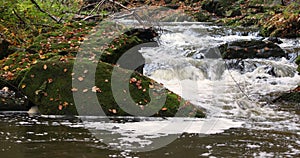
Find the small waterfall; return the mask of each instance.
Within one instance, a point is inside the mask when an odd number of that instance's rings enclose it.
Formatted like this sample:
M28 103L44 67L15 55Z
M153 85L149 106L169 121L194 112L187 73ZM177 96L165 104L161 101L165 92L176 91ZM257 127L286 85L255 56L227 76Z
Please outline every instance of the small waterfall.
M218 27L212 27L199 23L199 25L193 24L182 27L165 24L165 26L170 31L162 35L159 48L142 48L140 51L146 59L147 63L144 69L145 74L154 79L162 83L169 89L189 100L193 103L208 110L210 117L222 117L245 121L264 120L275 117L277 112L268 106L261 106L266 104L259 102L260 97L273 92L285 91L294 87L299 83L300 78L296 71L296 65L289 60L284 58L280 59L256 59L234 60L224 60L220 58L220 54L216 48L221 44L232 41L240 40L261 39L256 32L245 33L232 30L225 32Z

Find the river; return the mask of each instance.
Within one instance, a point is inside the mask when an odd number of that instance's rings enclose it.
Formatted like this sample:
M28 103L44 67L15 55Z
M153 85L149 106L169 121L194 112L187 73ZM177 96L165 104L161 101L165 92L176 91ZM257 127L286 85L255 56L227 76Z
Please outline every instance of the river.
M162 23L161 27L164 31L159 40L159 47L143 48L140 51L146 60L144 74L163 84L168 88L194 104L206 110L208 117L203 119L191 118L153 118L131 117L115 118L108 122L103 122L102 118L92 117L87 117L83 119L79 117L39 116L30 116L26 113L20 112L0 112L0 147L1 157L111 157L231 157L295 157L300 156L300 116L294 112L278 110L278 106L267 103L263 98L269 93L284 91L294 88L299 84L300 78L296 71L295 57L299 50L299 39L280 39L284 42L280 46L290 54L290 58L266 59L245 59L243 63L245 68L241 70L235 67L228 68L227 64L237 62L222 60L216 47L227 42L239 40L261 39L256 30L241 28L234 29L212 25L208 23L186 22L174 22L170 23ZM272 68L277 75L271 75L268 70Z

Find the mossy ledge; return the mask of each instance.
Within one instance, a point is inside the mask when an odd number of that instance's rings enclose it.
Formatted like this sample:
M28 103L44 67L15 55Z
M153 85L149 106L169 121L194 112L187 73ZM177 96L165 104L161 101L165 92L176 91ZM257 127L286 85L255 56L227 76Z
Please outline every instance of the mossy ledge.
M159 84L152 80L138 73L113 66L103 62L98 63L94 82L88 80L91 79L84 77L87 75L89 67L94 64L87 61L82 63L82 70L81 74L76 74L72 72L74 60L70 60L67 62L54 59L51 60L40 62L30 68L30 69L25 75L19 86L23 93L27 95L29 100L36 105L38 105L40 112L47 115L77 115L77 108L84 108L82 110L93 110L93 107L88 107L93 104L92 101L87 103L82 106L76 106L73 97L73 92L88 98L96 93L100 106L107 116L130 116L130 114L124 111L116 102L112 94L111 81L112 72L114 68L122 75L119 76L125 76L132 72L131 78L126 81L129 85L130 93L122 90L123 94L117 95L126 99L124 94L129 93L136 103L136 111L143 116L147 115L144 111L155 108L155 104L148 104L150 101L149 90ZM161 110L150 116L168 117L172 117L179 112L181 117L206 117L202 110L168 90L163 93L166 95L166 100L164 106L159 108ZM72 82L87 82L86 87L72 87ZM129 82L133 77L135 82ZM139 86L135 83L139 81ZM160 97L158 94L155 99Z

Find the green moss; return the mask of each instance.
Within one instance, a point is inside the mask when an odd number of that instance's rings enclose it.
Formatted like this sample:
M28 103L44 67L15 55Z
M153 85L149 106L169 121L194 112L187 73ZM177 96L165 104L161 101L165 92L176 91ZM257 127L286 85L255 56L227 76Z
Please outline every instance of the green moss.
M99 90L96 94L98 99L97 103L99 103L106 115L112 115L125 116L130 114L125 111L117 104L112 92L111 79L113 68L117 71L120 76L129 76L132 72L127 70L112 66L109 64L101 62L98 64L94 83L92 78L84 77L92 64L84 61L81 70L75 72L82 72L82 74L72 74L73 61L66 62L62 62L58 60L53 60L51 61L39 62L30 69L26 74L19 86L22 90L34 104L38 105L42 114L77 114L77 112L71 90L76 91L75 94L85 98L91 97L96 92L92 92L92 87L96 85ZM160 110L151 116L161 116L165 117L174 116L176 112L180 109L180 116L192 116L203 117L204 115L202 111L198 109L193 105L185 101L175 94L167 90L162 94L156 95L154 100L151 101L149 94L151 87L151 86L159 84L148 78L134 72L131 77L142 82L138 87L136 83L129 83L128 78L126 82L129 84L129 92L122 90L115 92L118 97L124 100L122 104L127 105L128 93L137 105L133 105L137 113L141 115L146 115L148 111L159 108ZM157 101L160 101L160 95L164 95L168 96L163 108L157 107ZM93 101L87 100L85 105L77 107L84 111L84 109L88 110L95 108L91 106ZM79 83L77 87L72 87L72 81L75 83L81 82L88 83L81 87ZM120 77L119 76L118 81L124 81L124 78ZM79 77L83 77L80 80Z
M126 51L135 46L144 42L135 36L130 36L124 35L112 43L110 48L106 49L106 53L105 51L101 56L100 60L104 62L115 64L118 60ZM126 45L125 43L126 41Z

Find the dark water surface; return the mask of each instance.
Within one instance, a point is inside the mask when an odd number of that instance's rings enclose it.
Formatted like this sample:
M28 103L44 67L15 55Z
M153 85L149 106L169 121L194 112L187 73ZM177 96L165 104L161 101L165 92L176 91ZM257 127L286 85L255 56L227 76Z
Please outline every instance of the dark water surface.
M299 133L295 132L290 132L270 130L259 130L242 128L230 129L222 133L206 135L200 134L183 134L173 142L162 148L149 152L133 153L129 151L122 151L114 150L94 137L92 133L84 127L79 118L47 118L39 116L30 117L25 113L2 113L0 116L0 142L1 157L5 158L8 157L20 158L35 157L54 157L58 158L77 157L87 158L118 157L192 157L272 157L295 157L300 156L300 142Z

